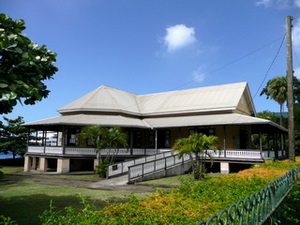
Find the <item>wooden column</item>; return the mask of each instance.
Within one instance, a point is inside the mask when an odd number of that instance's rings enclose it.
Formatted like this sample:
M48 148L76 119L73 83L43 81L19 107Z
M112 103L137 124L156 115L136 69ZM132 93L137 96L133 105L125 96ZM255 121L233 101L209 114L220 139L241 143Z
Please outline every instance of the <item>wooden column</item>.
M156 128L155 130L155 148L157 154L158 152L158 132Z
M223 129L223 137L224 135L223 139L223 143L224 153L224 157L226 157L226 127L224 124Z
M130 155L133 155L133 130L130 130Z

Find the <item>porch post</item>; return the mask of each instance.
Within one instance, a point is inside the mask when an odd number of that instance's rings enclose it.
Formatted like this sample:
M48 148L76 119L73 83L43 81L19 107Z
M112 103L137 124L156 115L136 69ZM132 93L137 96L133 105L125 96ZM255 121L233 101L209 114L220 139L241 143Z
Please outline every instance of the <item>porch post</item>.
M59 133L57 130L56 135L57 138L56 139L56 147L58 147Z
M133 130L130 130L130 155L133 155Z
M287 152L286 139L287 136L284 132L284 155L287 156Z
M281 150L284 150L284 135L281 131L280 137L281 135L281 140L280 138L281 144Z
M270 137L268 132L267 135L267 141L268 155L268 159L270 156Z
M226 159L226 127L224 124L223 129L224 136L223 134L224 137L223 138L223 144L224 152L224 156Z
M158 152L158 142L157 144L158 140L158 136L157 132L158 134L157 129L155 129L155 149L157 154Z
M262 142L262 134L260 129L259 133L259 137L260 151L262 152L263 151Z
M275 135L275 159L278 159L278 137L276 136L278 136L276 132Z
M64 124L62 127L62 150L63 156L65 153L65 149L66 135L66 130Z
M44 149L43 153L45 153L46 147L46 143L45 132L43 129L43 134L42 141Z
M37 146L38 144L38 131L36 130L35 143Z

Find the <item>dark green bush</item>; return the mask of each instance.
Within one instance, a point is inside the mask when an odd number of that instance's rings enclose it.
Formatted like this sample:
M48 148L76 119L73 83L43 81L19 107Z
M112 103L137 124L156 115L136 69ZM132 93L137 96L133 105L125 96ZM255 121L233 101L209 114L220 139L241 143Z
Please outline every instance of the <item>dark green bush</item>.
M0 225L17 225L17 223L10 218L9 217L5 217L2 215L0 215Z
M272 216L266 224L271 224L271 222L274 224L291 225L295 224L300 224L300 215L299 211L300 207L300 183L298 182L293 188L292 190L279 207L277 211Z
M103 159L105 160L100 161L98 165L95 166L96 173L100 176L98 177L105 178L107 177L107 169L109 165L110 164L108 159Z
M1 181L4 177L4 174L1 170L0 172L0 179Z

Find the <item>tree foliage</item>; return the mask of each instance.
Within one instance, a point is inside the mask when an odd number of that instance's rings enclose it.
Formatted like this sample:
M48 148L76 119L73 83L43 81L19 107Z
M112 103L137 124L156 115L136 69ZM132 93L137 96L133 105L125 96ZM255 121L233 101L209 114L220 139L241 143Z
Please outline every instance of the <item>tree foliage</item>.
M270 80L269 80L265 88L261 91L260 95L264 95L264 93L267 97L267 99L272 99L276 101L280 106L280 125L284 125L283 123L283 119L282 115L284 103L287 101L287 78L283 76L278 76L274 78ZM293 77L293 87L294 99L294 103L300 103L300 80L295 77Z
M56 54L53 52L47 49L45 45L39 46L28 38L22 32L25 28L23 19L14 20L5 14L0 14L0 114L11 112L18 101L27 105L31 105L47 97L50 91L47 90L47 86L43 83L44 81L52 78L52 77L58 69L54 65L56 58Z
M179 157L181 157L184 155L190 155L192 158L193 154L195 157L195 159L193 163L193 171L195 180L198 180L204 178L205 173L205 169L203 160L207 156L212 159L211 155L208 152L208 150L216 150L217 148L218 142L218 138L215 136L207 136L204 134L200 133L196 133L191 135L187 138L182 138L177 140L174 145L173 148L174 151L178 151Z
M6 122L6 124L4 124L1 120L0 123L0 152L7 154L8 152L12 152L14 158L17 154L19 155L23 155L26 153L27 145L28 130L27 128L22 126L23 123L24 125L23 117L20 117L20 116L15 119L10 119L6 117L3 117Z
M98 171L99 175L104 176L106 175L106 171L108 164L112 163L117 153L119 148L126 147L127 145L127 134L122 131L120 127L111 127L109 128L96 125L91 125L93 126L88 126L83 128L79 136L83 138L88 139L92 142L93 147L96 149L97 155L97 159L99 160ZM103 157L103 152L106 151L105 157Z
M280 125L282 125L282 119L283 105L287 99L287 81L286 77L282 76L278 76L274 78L270 80L269 80L266 86L262 91L260 94L261 95L265 94L267 96L267 100L269 98L275 100L280 106Z

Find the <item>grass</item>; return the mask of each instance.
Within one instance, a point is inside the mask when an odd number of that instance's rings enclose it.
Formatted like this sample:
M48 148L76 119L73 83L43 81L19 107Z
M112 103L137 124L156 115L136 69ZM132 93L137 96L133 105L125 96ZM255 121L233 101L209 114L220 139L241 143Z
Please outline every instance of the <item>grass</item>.
M110 202L123 202L128 200L127 196L131 194L129 191L119 190L115 190L111 191L107 190L95 190L83 188L79 188L68 186L55 186L29 182L28 179L42 179L83 180L98 181L100 180L98 176L93 174L89 175L46 175L21 173L23 167L4 167L0 169L5 173L5 179L0 182L0 215L13 218L19 225L36 224L40 224L38 216L47 209L48 210L51 200L58 210L68 206L72 206L76 208L81 207L80 204L81 199L77 196L82 196L99 208L102 208ZM145 196L145 194L135 194L139 197Z
M49 179L49 177L52 178L66 179L73 180L82 180L95 181L99 181L103 178L101 178L96 174L76 174L74 175L70 174L66 175L60 174L46 174L48 175L43 174L39 174L23 173L23 167L7 166L0 168L1 171L8 175L14 175L30 177L37 178L42 178Z
M188 179L193 179L193 175L191 174L186 174L182 175L176 176L162 178L154 180L145 181L138 183L144 185L162 186L166 186L175 187L181 185L182 181ZM208 173L207 176L210 177L214 177L219 176L222 174L216 173Z
M140 199L136 201L128 197L129 192L120 190L109 191L105 190L92 190L67 186L55 186L29 182L25 178L37 178L59 180L80 180L84 179L92 181L99 178L94 175L46 175L21 173L22 167L5 167L0 169L7 174L7 178L14 177L21 178L12 183L6 183L0 180L0 214L10 217L21 225L32 224L39 224L38 216L48 208L51 200L58 211L67 206L71 206L77 210L83 206L79 204L81 200L76 196L80 195L86 198L88 202L92 203L99 209L109 205L106 209L94 211L107 224L182 224L182 220L187 224L193 224L201 219L206 219L239 200L259 190L266 185L268 181L273 180L288 171L291 167L295 167L300 165L299 157L296 163L291 163L287 161L281 162L269 162L263 165L246 170L236 174L232 174L209 179L205 182L196 182L192 181L192 175L187 175L171 177L150 181L142 182L142 184L163 185L172 185L176 186L182 184L179 188L175 188L169 191L159 191L150 197L142 198L144 194L135 194ZM112 202L126 202L122 204L110 204ZM214 202L210 199L219 200ZM131 223L134 219L135 223Z

